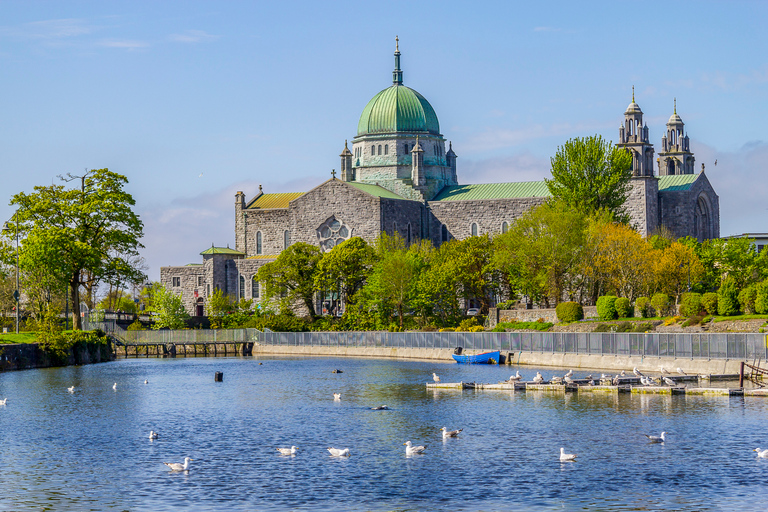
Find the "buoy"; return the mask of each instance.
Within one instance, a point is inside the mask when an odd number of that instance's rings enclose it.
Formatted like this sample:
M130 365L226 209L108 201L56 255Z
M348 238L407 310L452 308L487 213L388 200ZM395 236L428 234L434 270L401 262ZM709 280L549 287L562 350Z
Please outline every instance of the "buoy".
M223 373L221 372L215 372L215 382L223 382Z

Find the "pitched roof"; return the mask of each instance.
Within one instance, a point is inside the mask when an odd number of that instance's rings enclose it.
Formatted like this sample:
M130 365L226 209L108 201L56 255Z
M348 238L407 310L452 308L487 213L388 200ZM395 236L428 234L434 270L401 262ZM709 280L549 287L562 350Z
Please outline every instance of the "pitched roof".
M284 208L288 208L289 202L303 195L305 192L296 192L292 193L282 193L262 194L250 202L246 207L248 209L261 209Z
M685 174L681 175L658 176L659 181L658 186L659 192L684 191L689 190L700 174Z
M245 259L275 259L280 255L265 255L261 254L263 255L255 255L249 256Z
M215 254L234 255L246 255L243 252L232 249L228 247L224 248L220 247L213 247L213 246L205 250L200 253L202 255L211 255Z
M450 186L444 187L436 197L431 201L461 201L539 197L550 197L551 195L544 180L534 182L520 182L485 184L477 184Z
M350 185L354 187L375 197L394 199L406 199L378 185L354 182L346 182Z

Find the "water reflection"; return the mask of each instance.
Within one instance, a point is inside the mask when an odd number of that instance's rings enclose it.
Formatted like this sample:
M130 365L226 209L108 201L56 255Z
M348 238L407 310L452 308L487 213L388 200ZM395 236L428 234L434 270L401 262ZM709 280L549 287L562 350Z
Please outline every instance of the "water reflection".
M759 510L768 499L768 492L761 483L768 475L768 461L756 459L754 447L768 444L764 435L768 401L761 398L454 390L425 388L434 371L446 382L497 382L510 376L509 367L469 366L428 362L317 358L267 358L249 359L124 360L109 364L0 374L0 396L12 398L0 412L0 510L228 510L551 510L722 509ZM180 461L186 456L195 460L189 474L169 473L162 461ZM427 445L426 454L406 457L403 442ZM560 446L579 456L575 463L561 464L558 460ZM465 430L456 439L442 439L440 427ZM328 446L350 448L351 457L331 457ZM279 456L276 446L300 446L296 456ZM666 443L649 443L646 434L658 435L663 429L669 433ZM520 367L523 380L530 380L538 369ZM216 370L225 373L224 383L213 382ZM161 433L158 440L147 442L150 429ZM371 407L386 403L391 410L373 411ZM333 401L333 393L341 393L341 401ZM77 393L66 392L74 384Z

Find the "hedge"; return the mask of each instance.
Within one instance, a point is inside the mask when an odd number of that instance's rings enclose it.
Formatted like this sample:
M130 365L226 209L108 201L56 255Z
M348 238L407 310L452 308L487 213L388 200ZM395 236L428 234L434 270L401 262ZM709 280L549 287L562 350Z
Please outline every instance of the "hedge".
M681 297L680 310L680 314L685 317L692 317L698 315L702 310L702 298L700 293L687 292L689 293L683 293Z
M596 305L597 307L598 318L603 321L612 320L617 318L617 313L615 303L618 297L614 296L602 296L598 298Z
M755 311L759 314L768 314L768 279L756 285Z
M643 296L644 297L638 297L635 302L635 306L637 310L643 318L648 318L652 316L652 309L650 305L651 298L647 297Z
M667 316L670 312L671 305L671 301L669 296L663 293L658 293L653 295L651 299L651 307L655 310L656 315L661 316Z
M756 310L756 301L757 291L755 285L750 285L739 292L738 296L738 300L740 305L741 311L745 314L754 314Z
M569 323L581 320L584 318L583 308L580 303L572 302L561 302L556 307L556 313L557 317L560 322Z
M617 314L618 318L629 318L634 317L634 309L631 305L630 300L622 297L623 298L618 298L615 302L615 307Z
M734 280L730 278L726 278L718 291L718 314L722 316L733 316L739 314L739 304L738 300L739 290Z
M703 309L710 315L714 316L718 314L718 294L714 292L703 293L701 301Z

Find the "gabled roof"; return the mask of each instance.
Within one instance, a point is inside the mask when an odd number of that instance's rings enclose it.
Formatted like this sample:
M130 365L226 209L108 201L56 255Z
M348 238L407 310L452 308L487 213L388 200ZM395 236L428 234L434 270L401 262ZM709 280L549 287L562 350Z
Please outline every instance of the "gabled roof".
M216 254L231 255L240 255L244 257L245 253L232 249L228 247L224 248L220 247L211 247L199 253L202 255L212 255Z
M660 192L685 191L690 189L692 185L698 178L701 174L685 174L681 175L677 175L659 176L658 188Z
M375 197L406 200L406 199L378 185L354 182L347 182L347 184L352 186L366 193Z
M551 195L544 180L534 182L521 182L486 184L475 184L450 186L444 187L436 197L431 201L458 201L481 200L539 197L550 197Z
M265 255L261 254L263 255L255 255L249 256L245 259L275 259L280 255Z
M296 192L292 193L281 193L263 194L259 196L246 205L246 209L261 209L284 208L288 208L289 202L303 195L305 192Z

